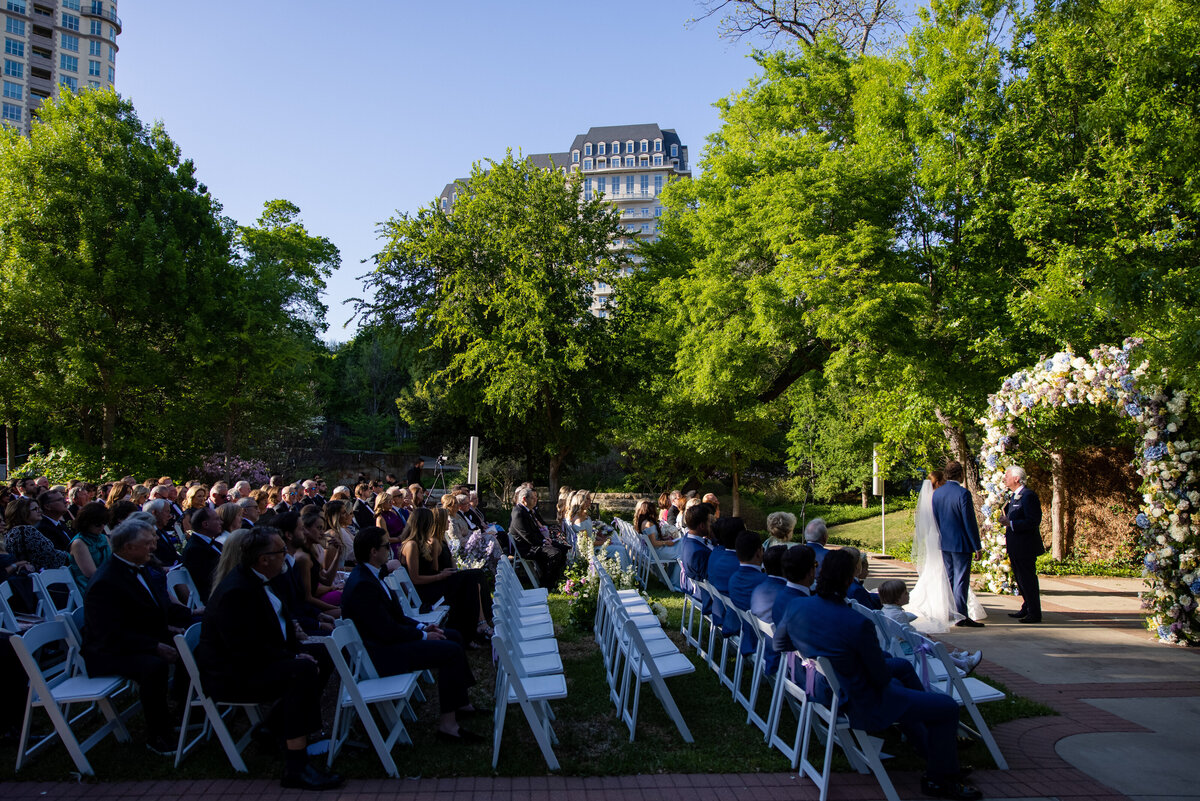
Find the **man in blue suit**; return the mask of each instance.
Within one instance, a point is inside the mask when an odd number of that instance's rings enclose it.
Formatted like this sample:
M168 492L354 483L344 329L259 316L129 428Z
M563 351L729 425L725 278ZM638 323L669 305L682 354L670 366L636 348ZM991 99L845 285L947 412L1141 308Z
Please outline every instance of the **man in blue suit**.
M783 545L775 545L765 550L762 563L766 579L755 587L751 595L750 611L755 617L769 624L773 621L772 612L775 599L778 591L784 587L786 583L782 573L782 559L788 548Z
M687 530L683 538L681 556L686 577L696 583L707 580L711 548L708 542L710 521L712 516L712 508L702 503L693 506L684 513L684 520ZM697 588L696 596L702 604L703 614L711 614L711 599L703 589Z
M735 545L739 566L730 578L728 595L735 608L744 611L750 611L754 589L767 580L762 565L764 555L759 535L751 531L742 531L737 537ZM757 631L754 627L743 622L741 626L740 652L745 656L756 651ZM726 624L733 623L731 634L736 630L739 616L730 614Z
M1022 605L1018 612L1010 614L1022 623L1040 623L1042 618L1040 600L1040 590L1035 559L1045 551L1040 532L1042 513L1039 498L1033 490L1025 486L1026 472L1022 467L1013 465L1006 470L1004 480L1006 487L1014 493L1000 520L1005 527L1006 547L1012 568L1012 572L1022 598Z
M796 598L808 597L811 593L816 567L815 554L808 545L793 545L782 555L781 568L786 583L776 593L769 621L774 624L784 618L788 607ZM774 675L779 659L779 654L773 647L768 649L766 664L767 673Z
M729 591L729 581L739 565L736 549L737 536L744 528L741 518L718 518L711 523L712 535L716 540L708 565L708 582L721 593L727 595ZM722 636L729 637L738 630L737 616L731 613L727 622L723 604L713 603L711 612L714 624L722 627Z
M844 551L833 551L828 554L817 582L817 596L792 599L782 619L776 621L775 649L781 652L795 650L807 658L827 657L841 685L840 704L853 728L874 731L897 723L926 758L927 773L921 780L924 795L970 801L981 798L980 790L961 782L957 751L958 705L950 695L925 691L911 664L904 659L885 658L878 642L873 623L847 606L844 599L853 577L855 565L853 557ZM819 702L829 702L829 686L822 680L815 689L814 698Z
M955 625L969 627L983 627L982 623L969 619L967 603L972 557L981 553L981 542L972 497L969 491L961 485L964 470L959 462L950 460L944 468L946 483L934 491L932 498L933 512L940 534L941 551L955 600L957 610L963 618Z
M826 547L828 540L827 526L823 518L815 518L806 525L804 535L806 545L813 550L815 558L815 569L814 580L819 575L821 566L825 557L829 552Z

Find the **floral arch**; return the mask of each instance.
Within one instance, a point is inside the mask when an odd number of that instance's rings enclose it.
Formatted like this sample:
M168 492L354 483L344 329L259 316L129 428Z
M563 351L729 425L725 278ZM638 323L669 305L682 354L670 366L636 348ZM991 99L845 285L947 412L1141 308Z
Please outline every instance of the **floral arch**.
M1130 339L1120 348L1109 346L1091 350L1090 360L1063 351L1007 378L998 393L989 397L988 413L980 422L986 429L980 459L984 492L982 541L985 554L985 586L994 593L1015 593L1000 518L1005 502L1004 471L1015 461L1009 451L1015 444L1015 419L1036 414L1038 409L1050 409L1085 403L1110 407L1136 421L1143 440L1137 472L1143 477L1141 510L1135 520L1145 556L1143 574L1146 586L1140 595L1148 616L1146 625L1165 643L1200 646L1200 612L1196 606L1200 588L1200 533L1191 511L1200 506L1200 443L1182 439L1188 399L1182 391L1170 392L1147 381L1147 363L1129 366L1141 339Z

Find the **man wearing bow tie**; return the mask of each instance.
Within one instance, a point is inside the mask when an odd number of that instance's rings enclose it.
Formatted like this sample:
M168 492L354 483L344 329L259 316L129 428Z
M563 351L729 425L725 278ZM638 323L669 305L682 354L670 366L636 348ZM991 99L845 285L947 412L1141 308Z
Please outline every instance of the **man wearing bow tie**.
M84 603L86 620L82 653L92 676L121 675L137 682L147 725L147 748L160 755L174 755L175 747L168 710L169 665L177 661L178 654L171 644L173 635L190 623L191 616L186 607L172 602L156 583L146 578L147 565L156 548L157 536L153 525L140 518L132 518L117 526L111 536L112 558L104 562L90 580Z
M1041 622L1040 589L1036 567L1036 558L1045 551L1040 532L1042 513L1039 499L1035 492L1025 485L1026 473L1022 467L1013 465L1007 469L1004 476L1005 486L1013 492L1012 498L1006 505L1001 521L1005 528L1006 548L1022 600L1021 609L1009 616L1015 617L1022 623L1036 624Z

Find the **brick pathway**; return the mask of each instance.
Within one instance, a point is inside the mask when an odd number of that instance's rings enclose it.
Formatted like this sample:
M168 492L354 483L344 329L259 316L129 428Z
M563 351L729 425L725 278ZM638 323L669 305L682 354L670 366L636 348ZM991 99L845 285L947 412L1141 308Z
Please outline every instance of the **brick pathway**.
M979 770L970 779L990 798L1088 799L1092 801L1129 801L1126 796L1093 779L1058 756L1054 744L1068 736L1097 732L1149 732L1145 728L1095 706L1082 699L1200 697L1200 681L1044 683L986 660L979 672L1004 683L1012 692L1055 708L1059 716L1021 719L998 726L992 730L1011 767L1009 771ZM353 780L343 790L320 794L321 798L339 801L371 801L391 799L418 801L449 801L469 795L500 801L595 801L601 799L715 801L815 801L819 795L812 783L793 774L745 774L731 773L580 778L556 776L502 778L472 777L453 779ZM10 782L0 790L4 800L143 798L164 801L211 798L226 801L265 801L318 795L282 790L275 779L225 779L211 781L78 784L30 782ZM873 775L837 774L829 795L830 801L871 801L883 797ZM1048 604L1045 609L1066 615L1073 624L1121 630L1133 636L1126 617ZM902 799L921 798L918 773L895 771L890 774ZM911 577L911 567L902 563L875 562L874 578Z

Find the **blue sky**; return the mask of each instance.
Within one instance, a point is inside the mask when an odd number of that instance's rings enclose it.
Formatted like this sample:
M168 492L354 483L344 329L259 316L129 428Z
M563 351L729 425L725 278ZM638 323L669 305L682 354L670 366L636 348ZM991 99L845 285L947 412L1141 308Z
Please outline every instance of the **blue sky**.
M575 135L594 125L654 122L677 130L697 165L707 136L720 125L713 101L743 87L756 72L748 44L718 39L715 19L688 23L703 10L694 0L637 0L437 3L402 0L360 0L354 3L307 0L119 0L123 25L116 74L118 91L134 103L143 121L162 120L227 214L245 225L255 221L265 200L281 196L299 205L309 232L329 237L341 250L343 266L329 284L329 340L345 341L354 331L341 327L351 314L341 301L361 293L362 260L379 250L375 224L399 212L411 212L431 201L446 183L467 173L473 160L502 157L508 146L528 153L565 150Z

